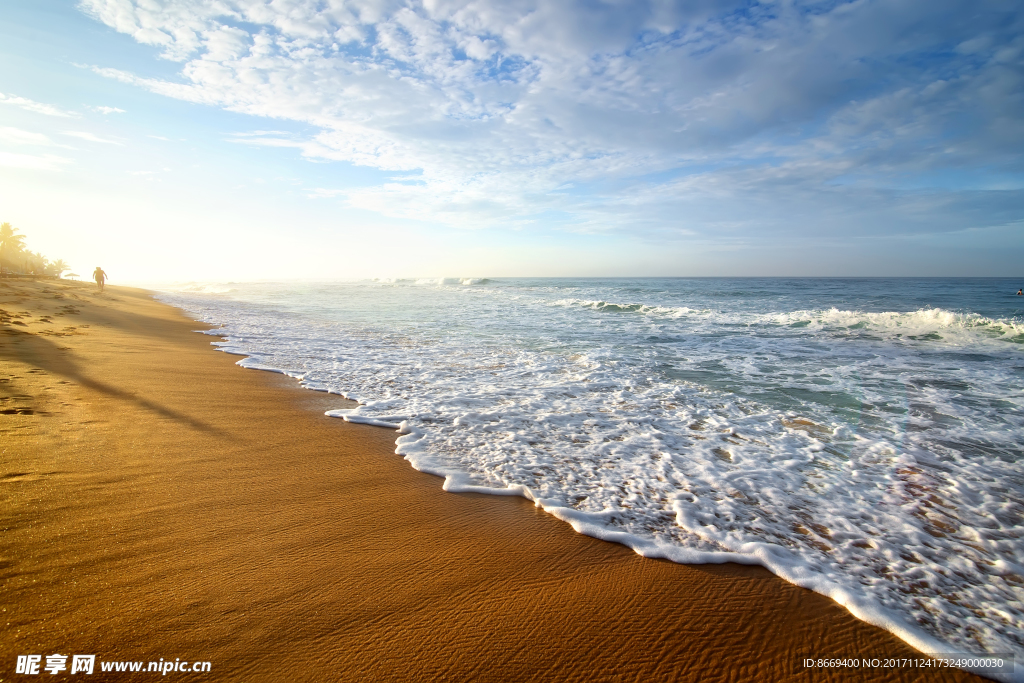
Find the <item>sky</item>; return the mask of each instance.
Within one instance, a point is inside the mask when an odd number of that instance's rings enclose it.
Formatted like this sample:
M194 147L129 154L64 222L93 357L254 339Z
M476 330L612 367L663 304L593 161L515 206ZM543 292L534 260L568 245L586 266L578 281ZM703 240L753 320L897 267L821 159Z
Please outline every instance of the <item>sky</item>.
M0 4L0 217L23 232L30 250L67 261L83 276L101 264L114 283L391 277L639 276L1024 276L1024 10L1018 1L884 0L689 1L633 0L6 0Z

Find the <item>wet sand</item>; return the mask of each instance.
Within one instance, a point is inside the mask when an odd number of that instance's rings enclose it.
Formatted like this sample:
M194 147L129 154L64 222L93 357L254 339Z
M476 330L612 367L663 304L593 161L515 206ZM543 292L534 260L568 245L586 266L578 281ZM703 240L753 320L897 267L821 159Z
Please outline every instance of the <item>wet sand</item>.
M568 681L985 680L956 670L805 670L803 657L918 656L914 650L886 632L859 621L829 599L786 583L762 569L735 565L686 566L641 558L627 548L582 536L522 499L443 493L440 479L417 472L393 452L395 432L324 417L323 410L345 406L344 398L306 391L284 376L238 368L234 357L212 350L211 337L192 332L204 327L139 290L109 286L103 295L88 283L0 281L0 522L0 609L6 626L0 636L0 680L30 680L13 673L18 654L97 654L97 660L211 661L210 674L169 673L167 680L312 681ZM154 674L101 673L99 663L91 680L142 680Z

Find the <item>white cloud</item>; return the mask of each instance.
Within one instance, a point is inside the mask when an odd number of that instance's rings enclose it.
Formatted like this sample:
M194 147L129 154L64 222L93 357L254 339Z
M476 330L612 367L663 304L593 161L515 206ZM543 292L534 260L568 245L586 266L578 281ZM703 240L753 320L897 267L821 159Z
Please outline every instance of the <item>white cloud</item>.
M342 197L348 194L348 190L320 188L315 188L307 191L307 196L310 198L335 198L340 196Z
M68 136L73 137L90 142L122 146L122 142L101 137L89 132L81 131L62 131L62 134Z
M54 146L55 143L47 136L43 134L27 131L12 127L0 127L0 142L19 145L50 146Z
M126 113L125 110L116 107L102 106L93 106L89 108L93 111L107 115L115 113Z
M705 0L681 6L656 0L583 6L568 0L465 0L314 2L307 0L195 0L187 4L168 0L82 0L89 14L182 63L180 82L145 78L115 68L95 68L99 73L164 95L262 117L307 123L319 131L303 139L271 130L233 136L234 142L296 149L310 160L337 160L379 169L418 172L414 181L385 183L344 193L350 205L391 216L425 218L468 227L525 223L547 216L585 230L650 230L651 234L729 231L729 226L785 225L796 199L834 214L870 199L875 212L900 219L902 207L919 200L934 174L983 174L993 167L1020 178L1024 137L1021 15L994 3L931 2L747 3ZM986 220L963 199L961 220Z
M64 166L73 162L70 159L49 154L41 155L34 155L14 153L0 151L0 167L17 168L22 169L52 171L59 170Z
M45 115L64 118L74 118L78 116L76 113L60 109L49 104L41 103L22 97L0 93L0 103L15 105L28 111Z

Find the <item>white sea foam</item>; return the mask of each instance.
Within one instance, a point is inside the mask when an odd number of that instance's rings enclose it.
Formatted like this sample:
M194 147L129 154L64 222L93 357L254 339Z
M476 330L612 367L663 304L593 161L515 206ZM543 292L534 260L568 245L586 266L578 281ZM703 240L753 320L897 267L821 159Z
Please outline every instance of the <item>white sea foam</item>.
M723 312L710 309L699 310L687 307L670 307L637 303L621 303L570 298L553 301L552 306L579 307L601 312L618 313L638 313L644 315L674 318L686 317L705 318L719 324L752 325L784 325L832 332L863 329L890 334L894 338L907 337L914 339L918 336L938 333L944 331L951 334L965 333L965 343L975 343L977 332L990 337L1024 344L1024 323L1006 320L994 320L977 314L948 311L940 308L924 309L912 312L874 312L839 310L835 308L824 310L801 310L783 313L766 313Z
M398 428L397 450L418 469L445 477L444 489L523 495L583 533L626 544L642 555L684 562L734 561L763 564L781 577L831 597L861 618L884 627L925 652L1024 652L1024 570L1021 566L1024 501L1021 445L1024 441L1024 335L1020 320L926 306L905 312L771 305L748 297L716 305L715 294L680 296L669 286L621 283L572 286L531 281L466 287L462 279L377 286L257 287L227 297L177 293L166 297L204 320L222 325L223 350L247 355L240 365L282 370L311 386L357 399L358 408L329 413L346 420Z
M415 284L420 285L431 285L435 286L454 285L474 285L485 284L489 281L485 278L469 278L463 277L459 278L447 277L439 278L421 278L414 280ZM392 280L389 282L408 282L404 280Z

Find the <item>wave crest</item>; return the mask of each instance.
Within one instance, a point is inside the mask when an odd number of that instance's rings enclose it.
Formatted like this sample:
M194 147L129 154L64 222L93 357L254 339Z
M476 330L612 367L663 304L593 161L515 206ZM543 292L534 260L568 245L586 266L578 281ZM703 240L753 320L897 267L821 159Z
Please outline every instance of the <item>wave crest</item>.
M865 333L882 334L887 337L926 341L985 339L1024 344L1024 322L990 318L974 313L964 313L935 307L908 312L889 311L875 312L854 310L826 309L763 313L724 312L708 309L652 305L635 302L627 303L573 298L554 301L550 305L571 308L583 308L602 313L633 313L645 316L675 318L698 316L712 324L747 326L745 325L803 328L809 332L817 331L835 333Z
M870 312L833 309L812 311L807 310L768 315L765 322L786 326L814 326L823 329L869 330L877 332L889 332L892 336L925 339L932 335L933 341L940 332L971 335L980 334L986 337L1024 344L1024 324L1004 319L993 319L973 313L962 313L935 307L909 312Z

